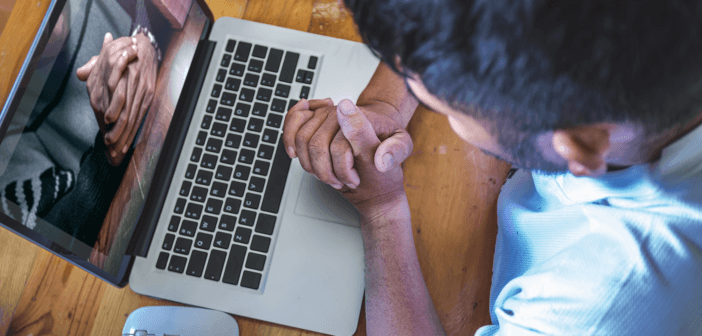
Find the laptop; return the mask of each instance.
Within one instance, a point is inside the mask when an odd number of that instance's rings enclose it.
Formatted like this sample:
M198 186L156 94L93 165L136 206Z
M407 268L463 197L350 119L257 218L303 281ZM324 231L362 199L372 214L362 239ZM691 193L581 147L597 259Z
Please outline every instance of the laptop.
M203 0L183 0L153 3L149 0L124 5L114 0L53 0L0 115L0 225L116 286L128 285L135 293L327 334L352 335L357 327L364 290L364 257L358 212L333 189L304 171L296 158L290 161L282 145L282 131L287 111L302 98L357 99L377 67L379 59L363 44L227 17L216 20ZM106 166L106 153L84 84L74 76L77 69L100 51L106 30L116 38L131 35L134 6L147 11L152 33L163 55L158 67L154 98L122 163Z

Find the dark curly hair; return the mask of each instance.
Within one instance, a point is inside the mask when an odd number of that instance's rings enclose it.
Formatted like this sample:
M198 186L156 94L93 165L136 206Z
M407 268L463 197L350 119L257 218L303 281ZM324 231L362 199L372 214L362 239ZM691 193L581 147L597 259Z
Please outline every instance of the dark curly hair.
M663 1L608 1L408 0L344 0L353 14L363 39L376 54L397 72L405 76L417 74L429 92L458 109L487 124L502 144L517 145L515 156L526 155L519 144L532 139L539 133L579 125L602 122L633 122L642 125L647 134L655 134L681 125L700 113L702 105L702 18L702 2L673 0ZM399 57L401 69L395 65L395 57Z

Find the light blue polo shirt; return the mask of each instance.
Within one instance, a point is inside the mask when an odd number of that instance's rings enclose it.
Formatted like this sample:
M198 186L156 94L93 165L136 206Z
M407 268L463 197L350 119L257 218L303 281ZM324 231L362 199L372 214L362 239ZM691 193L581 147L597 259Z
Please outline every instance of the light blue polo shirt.
M665 148L659 161L651 164L638 165L597 178L581 178L566 174L548 176L520 170L503 187L498 203L498 227L490 302L492 325L480 328L476 335L702 335L702 126Z

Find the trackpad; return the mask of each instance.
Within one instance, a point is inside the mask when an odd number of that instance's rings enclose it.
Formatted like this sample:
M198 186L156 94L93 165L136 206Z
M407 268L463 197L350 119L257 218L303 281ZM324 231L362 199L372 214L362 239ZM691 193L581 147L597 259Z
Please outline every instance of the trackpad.
M360 227L360 216L355 208L346 200L342 197L336 189L316 179L308 173L304 173L295 209L295 214L322 220L356 227Z

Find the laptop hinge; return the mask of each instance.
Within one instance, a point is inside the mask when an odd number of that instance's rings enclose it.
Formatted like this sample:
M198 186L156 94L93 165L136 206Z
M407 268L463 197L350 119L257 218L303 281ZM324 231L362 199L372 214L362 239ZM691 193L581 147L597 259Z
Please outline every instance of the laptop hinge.
M203 84L216 43L202 38L197 46L191 66L184 83L182 92L174 111L174 114L161 151L149 191L127 250L128 255L146 257L158 222L179 157Z

